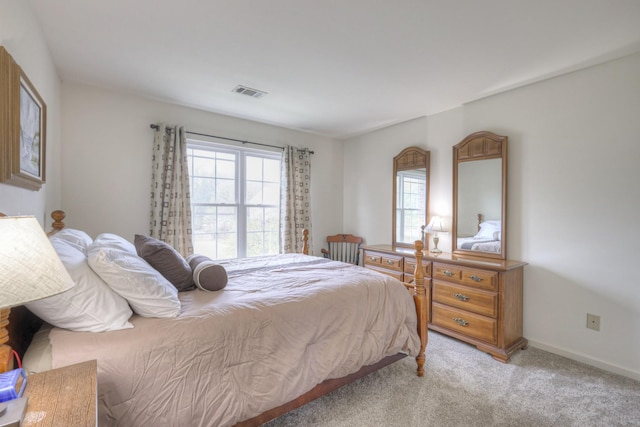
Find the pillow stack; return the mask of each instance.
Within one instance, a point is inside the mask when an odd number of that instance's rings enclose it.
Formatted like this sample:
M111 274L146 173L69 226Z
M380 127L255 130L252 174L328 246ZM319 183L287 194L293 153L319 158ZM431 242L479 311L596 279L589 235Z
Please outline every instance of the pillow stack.
M156 270L143 259L137 255L134 245L123 238L114 234L105 233L98 236L88 250L89 265L112 289L126 299L136 313L144 317L176 317L181 310L176 288Z
M135 235L134 242L138 255L144 259L176 287L180 291L190 290L196 287L205 291L215 291L223 289L227 283L228 278L225 268L204 255L191 255L186 260L172 247L166 243L148 236Z
M202 255L192 256L185 260L176 250L166 243L148 236L136 235L133 244L118 235L107 233L100 234L94 241L86 232L73 229L63 229L51 237L50 241L75 284L73 288L65 292L26 304L29 309L43 320L51 325L75 331L102 332L133 328L129 320L133 313L146 317L172 318L179 315L181 306L178 292L196 289L215 291L225 288L228 279L225 268Z
M59 327L77 331L99 332L131 328L134 326L127 320L133 315L126 299L111 289L108 285L88 264L87 251L93 242L87 234L78 230L66 229L60 231L50 238L50 242L58 254L67 271L75 283L74 287L65 292L26 304L27 308L48 323Z

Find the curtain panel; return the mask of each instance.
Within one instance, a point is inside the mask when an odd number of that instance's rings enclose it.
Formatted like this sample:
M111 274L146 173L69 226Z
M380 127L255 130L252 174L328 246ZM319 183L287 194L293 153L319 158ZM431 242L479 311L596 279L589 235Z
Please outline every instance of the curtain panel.
M309 229L309 253L313 254L311 223L311 199L310 195L311 181L311 156L308 150L285 146L283 153L281 184L281 209L280 219L281 253L301 253L303 245L303 229Z
M150 233L151 237L164 241L174 247L179 253L185 257L193 253L191 207L186 138L184 127L169 127L164 124L160 124L155 132L152 160L152 180Z

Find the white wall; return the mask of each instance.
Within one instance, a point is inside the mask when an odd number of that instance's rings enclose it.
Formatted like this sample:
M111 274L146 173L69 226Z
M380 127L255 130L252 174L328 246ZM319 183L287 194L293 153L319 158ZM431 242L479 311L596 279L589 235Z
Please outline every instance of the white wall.
M628 57L477 101L453 110L386 129L347 141L345 148L345 180L349 176L353 180L345 184L345 214L351 199L357 199L359 213L383 212L374 221L359 216L345 221L345 227L366 237L369 243L390 243L391 164L393 156L403 148L418 143L431 151L431 213L451 217L452 147L470 133L483 129L509 136L508 242L509 258L529 262L525 270L524 333L530 344L640 380L640 290L635 267L639 250L634 242L640 234L640 166L640 53ZM585 328L587 313L601 315L601 332L596 332ZM367 152L366 163L354 174L347 171L363 152ZM439 247L450 250L452 242L442 239ZM378 191L362 191L373 183Z
M35 87L47 106L46 149L46 182L40 191L33 191L10 185L0 183L0 211L10 215L35 215L44 226L49 227L51 220L48 214L60 204L61 197L60 178L60 121L60 82L46 43L38 24L26 1L16 0L0 0L0 43L22 68Z
M152 145L153 132L149 127L151 123L181 124L191 131L280 146L287 144L299 147L308 147L315 152L312 158L312 209L314 253L319 255L327 234L334 234L342 230L343 142L328 138L216 114L82 85L66 83L62 84L63 134L62 208L67 212L67 224L84 230L94 236L102 232L113 232L132 240L135 233L149 233L149 225Z
M428 149L425 144L426 118L420 118L374 132L361 137L352 138L344 147L344 232L362 236L365 244L392 243L392 215L393 163L392 159L408 146L417 146L424 149Z

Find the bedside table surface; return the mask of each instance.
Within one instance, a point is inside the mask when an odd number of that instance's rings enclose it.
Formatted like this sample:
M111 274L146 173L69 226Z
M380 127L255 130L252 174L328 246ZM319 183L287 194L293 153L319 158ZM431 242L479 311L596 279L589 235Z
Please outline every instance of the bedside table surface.
M92 360L27 376L27 385L24 394L28 399L26 412L22 426L27 427L38 426L63 427L85 427L97 425L97 364L96 360Z

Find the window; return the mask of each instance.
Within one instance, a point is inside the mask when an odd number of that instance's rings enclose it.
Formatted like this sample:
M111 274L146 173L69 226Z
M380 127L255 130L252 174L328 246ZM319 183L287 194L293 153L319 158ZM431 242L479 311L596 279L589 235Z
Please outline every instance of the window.
M424 225L425 211L426 202L425 198L426 192L426 180L424 171L415 170L399 171L396 178L397 182L396 186L398 193L396 211L396 237L398 241L405 242L415 241L416 237L421 235L421 226Z
M280 175L281 153L194 141L189 141L187 152L189 167L191 190L193 241L195 253L203 254L214 259L221 259L272 254L279 253Z

